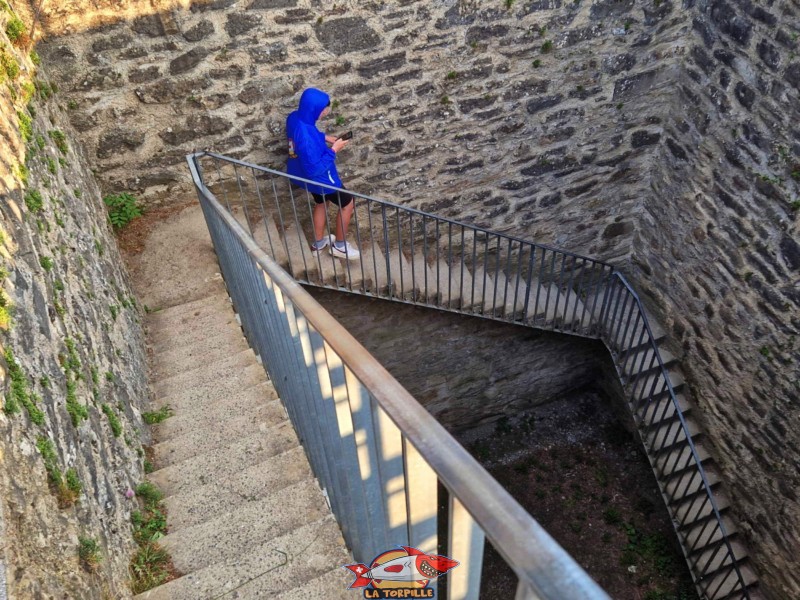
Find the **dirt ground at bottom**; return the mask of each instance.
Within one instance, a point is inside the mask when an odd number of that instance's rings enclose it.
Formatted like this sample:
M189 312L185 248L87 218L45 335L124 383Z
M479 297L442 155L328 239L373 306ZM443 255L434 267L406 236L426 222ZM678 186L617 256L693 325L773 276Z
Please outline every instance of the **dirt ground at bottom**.
M548 532L614 600L695 600L697 596L667 512L641 444L616 419L607 399L600 393L589 391L567 400L557 401L536 409L514 424L501 420L492 429L462 437L472 453ZM518 578L487 541L483 571L481 598L487 600L506 600L514 597Z

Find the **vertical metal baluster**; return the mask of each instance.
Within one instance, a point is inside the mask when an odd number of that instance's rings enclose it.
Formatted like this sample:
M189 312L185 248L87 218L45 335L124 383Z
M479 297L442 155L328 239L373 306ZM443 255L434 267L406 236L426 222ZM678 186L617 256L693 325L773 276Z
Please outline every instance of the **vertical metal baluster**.
M435 233L436 263L437 285L437 290L438 302L440 306L444 306L443 298L441 292L440 254L440 228L439 223L441 222L437 219L435 222ZM450 304L450 299L448 295L447 304L448 308Z
M361 253L359 259L359 266L361 273L361 292L366 291L365 281L366 277L364 267L364 255L365 253L362 246L360 227L358 215L358 207L357 200L361 200L361 198L357 196L352 196L353 208L353 218L355 230L356 242L358 248ZM349 284L349 289L353 290L352 279L351 277Z
M526 246L523 242L518 242L519 251L516 263L516 272L514 280L514 294L512 308L513 306L513 320L517 322L519 313L518 307L519 297L519 288L522 277L522 271Z
M369 229L370 233L371 251L373 263L373 271L374 275L373 284L373 294L380 295L380 288L377 267L377 261L375 249L375 236L374 225L372 221L372 211L371 200L367 200L367 210Z
M221 167L219 165L219 161L215 159L214 163L216 167L219 181L226 207L229 213L232 214L230 204L228 199L227 192L222 175Z
M494 284L492 294L492 316L497 318L497 306L498 284L498 274L500 270L501 252L502 239L500 235L497 238L497 246L495 255L494 270Z
M508 289L509 285L508 282L511 270L511 259L513 242L511 238L508 238L508 249L504 281L503 300L502 304L503 310L503 317L509 321L506 309L508 298ZM513 321L513 314L511 319Z
M388 289L385 297L391 298L392 296L393 282L389 254L389 242L387 221L386 212L386 205L381 204L381 208L383 235L383 243L384 259L386 267Z
M566 315L566 311L568 306L568 292L565 293L565 298L564 315L561 315L559 308L562 294L563 280L566 267L566 254L561 253L562 260L559 272L558 281L556 285L556 296L553 310L555 323L558 323L558 329L562 330L564 329L564 325L563 321Z
M430 304L430 296L428 284L428 274L429 268L427 236L427 223L426 216L423 212L422 217L423 247L423 256L424 276L425 300L426 303Z
M452 284L451 286L452 278L452 223L448 221L448 259L447 263L448 271L448 305L452 308ZM460 300L460 306L461 304L461 298Z
M414 230L414 226L413 213L408 212L410 235L410 251L411 285L411 290L412 300L414 303L418 302L418 297L416 273L415 263Z
M247 208L247 204L245 196L242 188L241 179L239 175L236 163L233 163L234 172L234 176L236 181L240 196L241 203L247 226L248 231L253 238L254 236L254 232L249 216Z
M474 311L475 299L475 287L476 283L475 279L475 275L477 272L477 251L478 239L477 235L478 233L476 228L472 228L473 236L473 248L471 265L472 267L471 271L472 283L470 297L470 306Z
M485 315L486 301L486 285L488 266L489 244L489 236L487 232L484 241L484 247L483 268L482 272L483 278L481 288L481 294L480 313Z
M278 262L270 232L269 231L268 223L267 219L272 217L268 217L265 210L263 199L255 170L253 168L253 178L255 183L257 195L266 234L267 243L269 247L269 255L277 262ZM267 249L262 247L265 251Z
M296 278L297 274L294 268L292 258L292 254L289 249L287 239L287 234L282 214L278 192L275 183L274 178L272 181L273 195L279 220L280 228L280 233L283 239L284 246L287 256L289 271ZM291 186L289 186L289 190L290 198L292 195ZM293 197L291 201L293 202Z
M404 299L405 297L405 290L404 281L403 264L402 241L401 223L400 222L401 219L399 211L399 207L396 207L395 212L398 240L398 247L397 251L398 255L398 266L400 281L400 293L399 298Z
M521 319L524 324L528 321L528 307L532 288L535 259L536 246L532 245L529 245L530 254L529 258L528 271L525 295L523 306L523 311Z
M545 324L547 321L550 298L553 286L554 286L553 281L555 277L555 267L556 255L555 251L551 251L550 272L550 281L547 288L544 311L545 313ZM557 322L557 314L555 310L553 313L553 321L549 327L555 331Z
M545 248L541 248L541 258L539 268L539 276L537 279L537 286L536 297L534 305L534 314L532 320L532 324L536 325L536 319L539 313L539 302L542 288L544 284L544 275L546 255L547 250ZM543 324L546 324L547 319L547 315L545 311L544 316Z
M485 539L484 532L474 520L462 503L454 495L449 494L449 542L448 557L457 557L460 563L459 568L447 574L448 589L447 600L478 600L480 593Z
M581 266L580 266L578 279L575 283L577 289L572 289L572 279L570 282L570 288L574 296L573 309L573 313L570 321L572 325L570 329L574 332L579 330L579 323L576 328L577 318L577 313L578 303L583 304L583 300L581 298L581 294L584 274L586 269L586 259L582 259Z
M464 273L465 267L464 260L465 238L465 229L463 225L461 225L461 241L460 262L460 305L462 312L464 309Z

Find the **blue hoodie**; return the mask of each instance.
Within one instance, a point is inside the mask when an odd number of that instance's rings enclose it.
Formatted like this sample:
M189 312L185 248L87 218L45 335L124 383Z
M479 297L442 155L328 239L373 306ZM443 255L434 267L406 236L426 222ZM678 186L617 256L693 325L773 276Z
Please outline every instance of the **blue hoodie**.
M296 176L337 187L343 187L335 165L335 153L327 146L324 133L317 129L316 122L324 109L330 104L329 94L314 88L307 88L301 96L298 110L292 112L287 118L286 127L288 142L287 174ZM297 184L312 193L322 194L331 193L332 190L318 186L298 182Z

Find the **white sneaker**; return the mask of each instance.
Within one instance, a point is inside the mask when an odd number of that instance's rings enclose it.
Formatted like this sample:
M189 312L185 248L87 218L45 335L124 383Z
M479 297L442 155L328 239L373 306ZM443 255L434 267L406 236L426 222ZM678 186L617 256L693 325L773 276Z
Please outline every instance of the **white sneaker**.
M336 240L336 236L334 234L330 234L327 236L322 238L321 242L315 242L311 244L311 253L315 256L319 256L325 248L329 246L334 244Z
M360 257L360 251L354 246L345 241L340 243L342 247L340 247L335 243L331 243L331 254L335 257L344 258L348 260L358 260Z

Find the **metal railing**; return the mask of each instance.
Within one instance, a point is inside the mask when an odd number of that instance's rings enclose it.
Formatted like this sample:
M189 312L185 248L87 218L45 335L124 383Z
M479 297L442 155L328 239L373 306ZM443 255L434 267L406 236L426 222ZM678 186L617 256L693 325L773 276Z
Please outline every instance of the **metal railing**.
M205 151L188 157L197 181L214 191L227 210L267 254L302 283L356 293L602 340L611 352L631 410L697 586L703 598L749 598L749 594L701 459L682 411L681 402L658 349L659 336L654 335L641 302L625 278L608 263L351 192L356 203L350 236L362 253L357 260L337 260L324 253L313 254L310 249L314 201L306 190L292 185L304 182L282 173ZM334 231L336 217L328 214L327 231Z
M462 563L440 582L439 597L455 600L478 598L485 536L518 576L517 600L564 600L609 599L580 567L431 415L339 324L299 284L264 253L236 219L216 199L203 182L195 156L189 156L189 165L229 293L251 346L260 355L285 406L356 561L366 562L397 545L411 545L427 552L446 554Z

